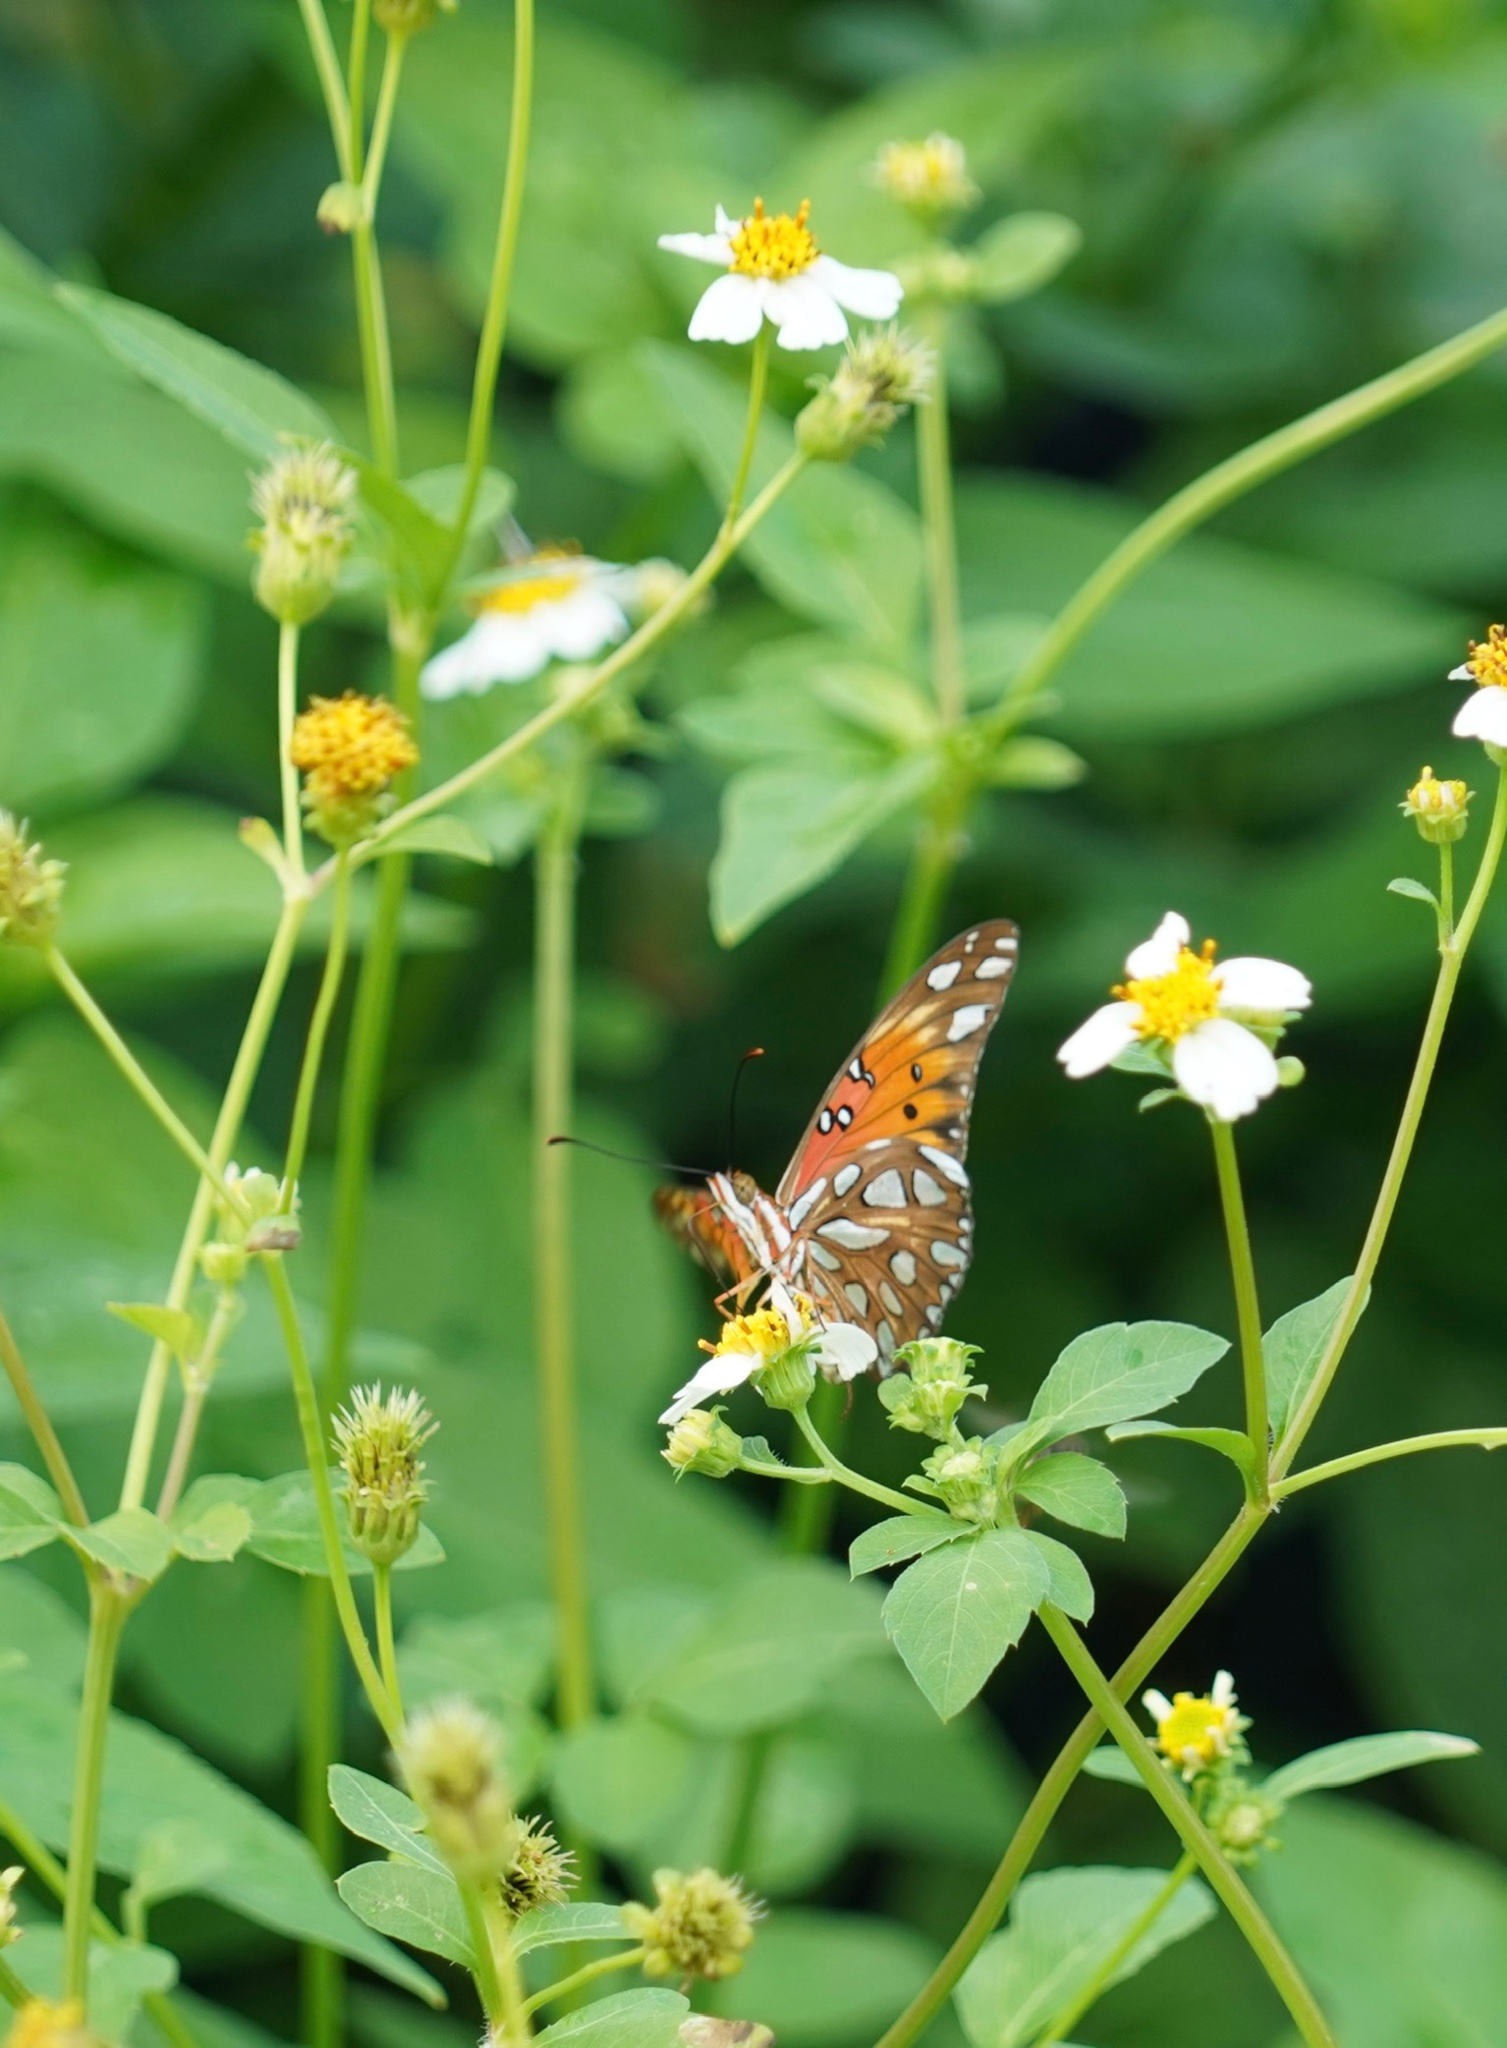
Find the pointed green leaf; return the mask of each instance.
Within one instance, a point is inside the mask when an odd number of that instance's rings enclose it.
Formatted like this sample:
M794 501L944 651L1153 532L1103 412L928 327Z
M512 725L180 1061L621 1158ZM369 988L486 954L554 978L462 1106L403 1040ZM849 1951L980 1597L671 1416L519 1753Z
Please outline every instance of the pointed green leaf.
M1263 1337L1269 1416L1274 1438L1279 1444L1292 1417L1312 1381L1338 1322L1351 1284L1349 1277L1334 1284L1319 1296L1292 1309L1277 1319ZM1362 1314L1369 1301L1369 1288L1361 1306Z
M1033 1612L1050 1593L1051 1573L1040 1551L1021 1530L993 1530L943 1546L913 1562L892 1587L884 1606L885 1627L920 1689L944 1721L951 1718L974 1698L997 1664L1021 1636Z
M1104 1463L1080 1453L1055 1451L1032 1464L1016 1482L1014 1492L1066 1524L1109 1537L1124 1538L1127 1524L1125 1496L1117 1478Z
M179 1362L193 1355L200 1341L201 1329L197 1319L186 1310L175 1309L155 1303L130 1303L109 1302L105 1305L109 1313L141 1330L155 1341L163 1343Z
M362 1921L377 1932L470 1969L474 1960L459 1892L449 1872L438 1872L407 1863L362 1863L340 1875L335 1882L341 1898Z
M1315 1750L1278 1769L1265 1780L1263 1790L1286 1801L1316 1791L1341 1787L1399 1770L1435 1761L1463 1758L1479 1754L1479 1744L1466 1738L1428 1731L1397 1731L1355 1738Z
M691 2008L681 1994L660 1989L630 1991L596 2001L545 2028L537 2038L542 2048L683 2048L679 2027Z
M495 862L492 848L470 824L458 817L444 813L419 820L391 837L380 841L378 851L382 857L398 853L442 855L481 865L491 865Z
M1230 1348L1226 1339L1187 1325L1151 1321L1131 1325L1117 1323L1090 1330L1072 1341L1057 1359L1037 1393L1029 1413L1033 1422L1050 1423L1054 1439L1139 1416L1167 1406L1188 1390Z
M1144 1791L1144 1782L1130 1758L1115 1744L1107 1742L1090 1753L1083 1767L1086 1774L1100 1780L1133 1786Z
M131 1942L107 1943L90 1941L88 1959L88 2004L91 2036L112 2043L126 2041L145 1997L172 1989L179 1977L176 1958L161 1948ZM5 1960L29 1991L46 1998L59 1999L63 1988L63 1938L61 1925L32 1922L26 1927L25 1938L12 1946Z
M514 1944L520 1956L541 1948L583 1942L634 1942L638 1939L625 1928L619 1908L611 1904L587 1901L544 1906L524 1915L514 1925Z
M1409 877L1398 877L1390 881L1387 885L1388 892L1407 898L1424 902L1437 912L1440 908L1436 894L1421 882Z
M224 1840L207 1823L193 1816L182 1816L157 1822L146 1831L139 1842L130 1891L145 1904L203 1889L205 1881L225 1868L230 1852Z
M1220 1427L1178 1426L1151 1419L1144 1419L1111 1426L1105 1433L1111 1443L1145 1437L1162 1437L1193 1443L1220 1453L1234 1463L1248 1482L1254 1477L1254 1459L1249 1439L1241 1432Z
M231 1560L251 1537L252 1521L247 1502L258 1491L258 1482L240 1475L204 1475L191 1484L170 1520L174 1546L180 1555L195 1562L218 1562Z
M849 1548L850 1576L856 1577L915 1557L971 1533L969 1524L948 1520L901 1515L877 1524L864 1531Z
M334 1765L328 1772L328 1793L332 1809L349 1832L388 1851L393 1856L448 1877L448 1867L424 1832L424 1812L398 1788L347 1765Z
M167 1567L173 1554L173 1536L168 1526L144 1508L121 1509L84 1529L69 1529L65 1533L69 1542L108 1568L147 1582L157 1579Z
M60 1500L52 1488L28 1468L14 1463L0 1463L0 1558L20 1557L57 1539L65 1520Z
M1078 1622L1087 1623L1092 1617L1096 1600L1088 1571L1078 1556L1070 1547L1037 1531L1025 1531L1027 1538L1046 1563L1050 1577L1049 1601Z
M1021 212L1001 219L985 230L968 252L976 266L973 294L987 303L1001 303L1023 297L1044 287L1076 253L1082 242L1082 230L1067 217L1049 212Z

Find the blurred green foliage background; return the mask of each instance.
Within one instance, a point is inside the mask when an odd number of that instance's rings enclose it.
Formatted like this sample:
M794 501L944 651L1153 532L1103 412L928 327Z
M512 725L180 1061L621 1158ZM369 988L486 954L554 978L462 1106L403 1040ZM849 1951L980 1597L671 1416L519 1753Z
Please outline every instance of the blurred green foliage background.
M657 233L809 195L823 244L855 264L893 258L908 234L861 173L880 141L944 127L966 141L988 221L1023 206L1065 212L1084 228L1082 254L1036 299L957 317L952 338L965 602L976 619L1050 611L1149 503L1255 435L1453 332L1507 301L1507 11L1484 0L743 0L544 0L535 147L495 453L528 532L617 559L697 556L716 518L642 344L679 341L701 275L654 250ZM1310 1074L1243 1133L1268 1317L1348 1272L1390 1136L1432 966L1427 913L1384 889L1423 858L1395 805L1420 766L1480 775L1441 675L1502 605L1507 553L1507 368L1494 364L1252 497L1150 574L1073 657L1048 725L1090 768L1071 794L1000 797L979 820L948 917L1015 916L1024 966L984 1073L973 1133L980 1256L951 1328L979 1344L1000 1414L1016 1411L1063 1340L1097 1320L1146 1314L1231 1326L1211 1172L1193 1118L1135 1115L1133 1082L1064 1083L1051 1051L1169 903L1232 949L1295 961L1317 993L1296 1041ZM273 628L249 600L245 460L185 413L7 302L0 324L0 801L28 812L73 868L65 933L71 954L189 1105L222 1081L276 906L233 821L273 806ZM1263 1760L1365 1729L1421 1724L1479 1738L1482 1758L1386 1783L1367 1810L1293 1822L1269 1892L1303 1959L1367 2048L1507 2041L1501 1931L1507 1920L1507 1499L1494 1463L1458 1454L1398 1464L1295 1501L1160 1677L1170 1688L1234 1669ZM348 263L313 218L333 169L293 0L4 0L0 7L0 222L55 271L165 310L301 383L361 441ZM772 1186L820 1088L870 1015L906 847L898 826L729 950L707 914L728 728L706 706L779 665L770 645L831 625L830 600L740 568L651 679L644 703L663 740L603 784L583 874L582 1132L668 1158L720 1163L733 1065L750 1043L769 1049L744 1091L739 1159ZM442 1668L452 1619L538 1596L544 1581L529 1365L526 1082L529 901L526 858L491 873L425 865L410 920L363 1317L362 1371L413 1375L439 1414L433 1518L451 1562L403 1589ZM844 2048L872 2037L965 1909L1004 1838L1026 1766L1049 1756L1075 1703L1039 1640L1008 1662L981 1714L944 1739L891 1668L867 1667L787 1739L757 1880L814 1902L794 1915L774 1992L782 2048ZM97 1307L158 1293L186 1199L182 1173L73 1027L10 970L0 987L0 1294L87 1477L114 1469L138 1386L141 1340ZM1503 1416L1507 916L1489 915L1375 1301L1313 1451ZM656 1584L725 1585L768 1550L768 1499L667 1475L652 1420L709 1318L696 1275L654 1236L641 1169L582 1158L578 1268L594 1565L625 1655ZM509 20L493 0L465 0L411 55L383 207L406 471L456 459L505 143ZM125 1701L285 1810L291 1807L297 1584L251 1559L175 1572L130 1628ZM1101 1662L1130 1644L1232 1507L1223 1466L1149 1443L1116 1458L1133 1491L1129 1543L1093 1542ZM1107 2001L1090 2035L1105 2048L1271 2048L1281 2018L1227 1930L1209 1929ZM297 1458L277 1345L255 1317L239 1333L206 1430L202 1468L280 1472ZM199 1988L290 2034L292 1959L208 1906L165 1911ZM1167 1856L1129 1793L1082 1787L1052 1841L1057 1861ZM307 687L381 682L380 641L357 604L308 635ZM1485 1855L1438 1866L1480 1940L1432 1946L1419 1824ZM254 1115L280 1130L313 981L296 981ZM356 2019L369 2042L427 2040L421 2028L365 1992ZM907 430L864 463L883 489L915 500ZM854 1425L862 1461L903 1470L862 1391ZM511 711L487 703L425 738L438 754ZM801 1926L856 1943L845 1964L801 1962ZM492 822L527 845L529 787L521 778ZM1234 1419L1230 1363L1213 1375L1199 1419ZM810 362L777 364L776 403L793 409ZM711 1741L693 1782L722 1783L730 1757ZM318 1176L303 1287L318 1294Z

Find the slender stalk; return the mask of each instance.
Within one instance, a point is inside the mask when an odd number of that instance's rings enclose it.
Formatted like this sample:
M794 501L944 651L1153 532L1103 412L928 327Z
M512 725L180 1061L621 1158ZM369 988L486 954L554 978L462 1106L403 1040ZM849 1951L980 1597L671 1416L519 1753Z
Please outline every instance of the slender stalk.
M507 2041L503 1991L482 1898L478 1887L473 1883L457 1879L473 1955L473 1974L488 2024L489 2037L494 2040Z
M29 1372L7 1319L0 1311L0 1363L70 1522L79 1527L86 1526L90 1518L80 1489L54 1427Z
M279 629L278 666L279 763L285 852L289 867L295 876L302 877L304 870L302 819L298 774L291 757L292 735L297 712L297 670L300 628L283 622Z
M792 1446L793 1465L782 1469L782 1476L795 1477L803 1471L809 1479L785 1497L780 1517L780 1531L783 1547L793 1555L811 1555L824 1551L830 1538L838 1502L835 1486L819 1487L808 1482L818 1474L829 1482L835 1476L818 1465L813 1471L814 1454L803 1435ZM820 1378L812 1393L811 1420L816 1432L833 1448L833 1439L840 1443L844 1419L845 1388Z
M569 765L536 851L533 1155L534 1315L545 1493L553 1594L559 1639L558 1708L566 1729L586 1720L592 1712L593 1688L571 1304L571 1149L548 1141L570 1127L572 1118L575 915L579 838L588 762L580 751Z
M339 1873L341 1833L329 1799L329 1769L339 1756L343 1697L339 1623L330 1589L323 1579L310 1575L303 1588L301 1627L300 1743L298 1796L300 1825L325 1870L332 1876ZM331 1950L312 1942L300 1952L300 2001L303 2036L311 2048L338 2048L344 2033L345 1981L344 1959Z
M343 852L336 857L331 927L325 960L299 1072L283 1174L283 1205L291 1214L305 1161L314 1100L332 1016L344 973L348 949L350 914L350 871L348 858Z
M737 1798L724 1852L717 1860L716 1868L732 1874L746 1873L753 1845L759 1810L774 1740L774 1730L760 1728L743 1740Z
M176 1508L188 1474L199 1423L224 1342L236 1318L240 1304L234 1289L221 1289L200 1351L185 1379L184 1400L155 1513L160 1520L168 1520Z
M1396 1458L1422 1452L1459 1447L1474 1447L1489 1451L1507 1447L1507 1428L1468 1428L1423 1434L1372 1446L1305 1469L1274 1484L1272 1491L1274 1498L1282 1499L1320 1483Z
M12 2007L18 2010L30 2000L32 1995L8 1964L0 1956L0 1993Z
M1042 1624L1122 1751L1129 1757L1153 1797L1240 1930L1310 2048L1337 2048L1334 2036L1313 1994L1275 1931L1203 1818L1198 1814L1175 1775L1165 1770L1066 1616L1049 1603L1039 1611Z
M441 583L447 587L465 544L489 453L497 379L502 358L525 185L532 110L535 36L534 0L514 0L513 74L508 149L493 261L475 364L465 452L465 474L455 521L452 551Z
M92 1030L126 1082L187 1159L210 1184L228 1208L243 1213L242 1199L227 1186L220 1167L214 1163L163 1097L58 948L50 943L45 950L45 959L59 985Z
M574 716L669 633L693 607L743 541L805 467L808 458L796 452L758 494L730 532L720 534L676 595L571 689L563 693L503 741L446 780L394 811L352 855L353 865L362 865L376 857L381 845L419 820L443 808L458 796L488 779L497 769L535 744L545 733Z
M945 318L938 317L927 323L933 352L932 387L915 412L922 537L929 609L932 687L945 725L958 724L966 712L966 681L963 656L945 360L943 337Z
M643 1961L646 1951L640 1946L620 1953L607 1956L585 1965L524 2000L524 2010L531 2014L543 2005L569 1995L588 1984L608 1974L635 1967Z
M370 442L375 463L388 476L396 475L398 467L398 435L390 341L379 257L373 225L361 217L351 231L354 284Z
M94 1576L90 1589L90 1623L79 1717L64 1903L64 1997L87 2000L89 1946L94 1908L99 1825L110 1707L118 1647L129 1604L103 1574Z
M1258 1499L1266 1498L1270 1439L1261 1318L1252 1251L1232 1124L1209 1118L1234 1290L1245 1400L1246 1429L1254 1459L1254 1490Z
M1440 865L1440 945L1441 951L1449 943L1454 931L1454 846L1445 840L1439 845Z
M338 1513L330 1481L321 1410L289 1282L280 1254L262 1257L288 1356L297 1412L335 1605L353 1662L373 1711L390 1743L398 1742L402 1723L375 1663L359 1615L341 1539Z
M210 1158L222 1172L239 1135L246 1107L288 974L307 907L307 897L299 896L284 904L211 1137ZM159 1342L152 1349L133 1427L120 1501L121 1508L140 1506L145 1496L172 1360L167 1346ZM183 1308L187 1302L199 1251L211 1220L214 1196L211 1182L200 1179L164 1303L170 1308Z
M1251 444L1178 491L1129 534L1080 586L1008 686L993 717L1001 732L1016 724L1068 655L1124 589L1184 535L1258 485L1471 369L1507 344L1506 309L1470 327L1457 336Z
M504 2018L500 2041L508 2048L519 2048L534 2037L518 1956L512 1939L512 1922L496 1900L488 1900L485 1906L486 1922L491 1931L491 1949L495 1958Z
M351 174L349 146L350 111L345 85L321 0L298 0L323 98L342 177L348 179Z
M1340 1314L1321 1361L1273 1456L1272 1477L1284 1479L1326 1396L1356 1326L1384 1246L1413 1149L1464 960L1495 877L1507 832L1507 765L1499 769L1496 800L1486 842L1466 906L1441 958L1436 984L1403 1110L1364 1244Z
M375 217L408 38L405 33L388 33L383 69L362 184L364 213L369 217Z
M950 1519L916 1498L894 1491L849 1468L838 1459L820 1435L811 1419L807 1407L793 1411L796 1424L819 1463L841 1484L900 1513L941 1521Z
M947 892L965 844L964 829L972 793L960 779L949 777L937 788L924 815L902 893L883 973L881 994L887 999L916 971L934 949Z
M1057 2013L1037 2038L1032 2048L1055 2048L1112 1983L1116 1975L1169 1906L1196 1867L1196 1858L1187 1850L1151 1900L1084 1985Z
M390 1564L373 1563L374 1603L379 1662L384 1683L400 1721L404 1717L395 1646L392 1603L392 1573Z
M743 439L722 523L724 532L732 527L741 511L756 450L766 393L772 329L766 319L754 340L751 355L748 409Z
M358 180L363 176L365 142L366 62L370 32L372 0L354 0L347 70L348 116L349 123L347 147L352 176Z

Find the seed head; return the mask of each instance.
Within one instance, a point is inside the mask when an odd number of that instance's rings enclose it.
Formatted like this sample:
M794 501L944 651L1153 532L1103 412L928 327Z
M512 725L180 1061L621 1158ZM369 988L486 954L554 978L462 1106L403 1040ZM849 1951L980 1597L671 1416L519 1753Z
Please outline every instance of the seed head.
M356 473L325 443L292 447L253 480L252 504L262 523L250 542L260 557L254 581L256 599L282 623L301 626L325 609L332 597L354 532L348 511L357 489Z
M379 1383L353 1390L348 1406L333 1417L333 1446L345 1473L345 1496L350 1533L359 1550L374 1563L390 1565L407 1552L419 1533L421 1507L428 1493L421 1476L425 1466L417 1453L438 1427L416 1392L393 1389L384 1397Z
M28 841L28 824L0 808L0 943L35 946L48 944L56 930L67 864L44 856L42 844Z
M653 1908L632 1901L621 1908L624 1925L645 1946L644 1973L649 1976L712 1980L733 1976L741 1969L763 1906L744 1891L739 1881L705 1868L686 1876L673 1870L656 1871L653 1881L657 1902Z
M967 170L964 144L938 130L919 142L891 141L882 146L871 171L872 180L908 210L930 224L974 207L982 195Z
M739 1434L721 1420L721 1410L694 1409L681 1418L671 1429L662 1455L679 1477L689 1471L722 1479L740 1467L743 1442Z
M1417 783L1409 789L1400 807L1404 816L1414 821L1422 838L1433 844L1453 843L1464 835L1468 822L1468 806L1473 794L1462 780L1439 780L1430 766L1425 766Z
M505 1910L515 1919L540 1906L565 1903L579 1880L574 1855L561 1849L549 1825L536 1817L521 1822L512 1860L499 1878L499 1895Z
M457 0L374 0L373 12L377 23L388 35L405 39L430 27L439 12L456 12Z
M863 446L883 438L904 409L924 399L931 388L933 353L894 324L870 330L848 343L843 363L796 419L799 447L814 460L847 461Z
M303 802L312 826L334 845L345 845L364 835L390 805L389 786L394 778L416 764L420 757L407 718L387 700L347 690L339 699L314 698L294 723L290 747L291 762L304 776Z
M501 1731L493 1720L467 1700L455 1698L419 1712L408 1722L397 1757L407 1790L423 1810L431 1839L459 1877L473 1881L493 1879L513 1862L521 1833L500 1773Z

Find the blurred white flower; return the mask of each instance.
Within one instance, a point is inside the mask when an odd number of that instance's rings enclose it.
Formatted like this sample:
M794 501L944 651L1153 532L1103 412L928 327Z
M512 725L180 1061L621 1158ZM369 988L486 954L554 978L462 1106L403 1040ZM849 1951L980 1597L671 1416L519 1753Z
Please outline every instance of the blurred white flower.
M545 549L499 572L469 598L477 619L465 635L427 662L422 674L422 693L431 700L449 699L464 692L481 694L498 682L523 683L539 673L553 660L583 662L624 637L629 630L622 579L631 573L581 554Z
M876 1362L876 1341L858 1325L844 1322L817 1322L809 1298L789 1293L778 1280L772 1282L769 1303L754 1312L728 1320L716 1345L702 1344L709 1354L703 1367L685 1384L659 1419L662 1424L674 1426L707 1396L730 1392L778 1361L798 1345L808 1345L810 1361L829 1376L846 1382L859 1376Z
M903 293L899 280L889 271L852 268L821 252L807 224L810 203L804 200L795 214L766 214L762 200L756 200L753 214L738 222L717 207L715 232L663 235L658 246L726 269L701 297L690 322L689 339L740 343L754 339L766 317L777 328L780 347L794 351L813 350L845 340L849 329L844 309L866 319L888 320L897 312Z
M1156 1725L1154 1745L1189 1781L1211 1765L1231 1755L1242 1732L1250 1725L1249 1719L1238 1712L1233 1677L1227 1670L1217 1672L1210 1694L1203 1697L1179 1691L1170 1702L1162 1692L1153 1688L1143 1693L1143 1706Z
M1184 1094L1224 1123L1248 1115L1279 1086L1278 1062L1270 1048L1251 1026L1277 1027L1290 1012L1306 1009L1311 1001L1311 984L1298 970L1274 960L1246 956L1217 964L1212 940L1196 953L1189 949L1190 928L1182 916L1169 911L1150 940L1135 948L1126 960L1127 982L1111 992L1118 998L1095 1012L1061 1047L1057 1056L1070 1078L1082 1078L1108 1066L1139 1039L1168 1048L1173 1075Z
M1507 631L1501 624L1492 624L1485 643L1471 642L1466 662L1451 671L1449 680L1474 683L1474 692L1455 717L1452 729L1456 736L1478 739L1492 748L1507 749Z

